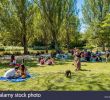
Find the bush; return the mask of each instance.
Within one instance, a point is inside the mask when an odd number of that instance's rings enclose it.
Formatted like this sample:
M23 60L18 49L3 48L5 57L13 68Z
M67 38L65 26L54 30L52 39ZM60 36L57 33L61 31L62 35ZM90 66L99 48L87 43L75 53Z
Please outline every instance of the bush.
M10 51L6 51L2 53L4 54L2 55L13 55L11 54L17 55L21 55L23 53L21 51L17 52L19 51L15 52Z
M18 55L22 55L22 52L15 52L12 54Z
M2 47L1 49L0 47L0 51L4 51L6 50Z
M5 47L5 51L20 51L24 49L22 47L10 46L5 46L4 49Z
M45 50L46 48L46 46L35 46L34 45L33 50Z
M8 51L6 51L2 53L4 54L2 55L12 55L12 52Z

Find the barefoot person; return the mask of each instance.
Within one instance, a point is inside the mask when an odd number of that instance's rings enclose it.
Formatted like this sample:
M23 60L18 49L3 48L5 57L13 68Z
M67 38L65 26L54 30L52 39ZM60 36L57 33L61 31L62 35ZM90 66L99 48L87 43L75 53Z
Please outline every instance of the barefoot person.
M75 71L77 71L81 69L81 67L80 57L80 53L79 49L77 49L74 54L75 58L74 56L74 64L76 68Z

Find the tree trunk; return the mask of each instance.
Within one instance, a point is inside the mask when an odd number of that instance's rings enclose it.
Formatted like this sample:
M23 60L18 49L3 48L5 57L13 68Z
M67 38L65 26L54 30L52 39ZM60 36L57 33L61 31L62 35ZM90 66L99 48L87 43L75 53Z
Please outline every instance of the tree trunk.
M24 12L22 16L22 22L21 20L22 24L22 27L23 35L22 39L23 37L23 44L24 50L24 54L28 54L27 39L26 35L27 37L27 33L26 22L26 14Z
M27 44L26 35L24 33L23 38L23 44L24 50L24 54L28 54L28 49Z
M56 38L56 34L53 40L54 44L54 48L56 51L59 50L58 43Z
M68 52L70 49L70 39L68 31L68 28L67 31L67 46Z
M45 31L44 29L44 42L46 49L45 47L45 52L48 53L48 38L46 37L48 37L46 32Z
M55 31L52 31L53 42L54 44L54 48L56 51L59 50L58 44L57 40L56 33Z
M106 45L102 44L102 51L105 51L105 46Z

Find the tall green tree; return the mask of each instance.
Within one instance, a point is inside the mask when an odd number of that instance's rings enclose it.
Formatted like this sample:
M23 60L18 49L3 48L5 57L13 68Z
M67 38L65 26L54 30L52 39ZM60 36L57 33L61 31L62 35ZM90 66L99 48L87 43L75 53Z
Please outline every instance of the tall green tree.
M63 20L65 16L66 12L65 13L66 4L67 0L42 0L38 1L38 6L39 4L41 14L43 17L48 23L48 25L47 26L51 33L52 37L52 42L54 43L56 51L59 47L58 46L58 39L57 39L59 35L59 31L63 22Z
M70 36L72 36L68 30L72 30L68 28L71 27L69 26L75 25L76 19L75 14L76 0L37 0L37 4L38 4L41 15L44 21L48 23L45 24L49 31L51 35L52 39L52 43L53 43L55 47L54 47L57 51L59 48L59 38L61 35L61 29L64 24L67 26L67 28L66 26L63 30L65 30L66 27L66 30L66 35L68 48L69 48L70 42ZM65 35L64 33L62 37Z
M78 33L79 21L78 17L77 16L77 4L76 0L68 0L67 3L66 15L65 22L66 26L65 24L66 34L66 42L68 50L70 49L71 38L71 36L76 38L73 39L76 40L77 43L77 38L78 34L76 33Z
M108 0L84 0L84 4L82 9L83 15L83 19L85 23L91 31L92 32L88 31L92 34L93 38L92 40L97 42L94 43L97 43L97 46L103 46L101 47L105 48L106 41L105 43L107 36L105 31L102 35L101 29L102 31L103 29L101 26L104 19L107 14L110 10L110 1Z
M14 43L16 41L18 42L19 41L24 48L24 54L27 54L28 52L28 39L30 35L32 36L33 31L32 27L33 23L34 11L33 2L32 2L29 0L4 0L6 1L2 0L0 2L1 6L2 5L0 13L1 17L0 18L0 22L1 22L3 27L5 28L7 32L10 32L7 34L10 34L10 39L13 39Z

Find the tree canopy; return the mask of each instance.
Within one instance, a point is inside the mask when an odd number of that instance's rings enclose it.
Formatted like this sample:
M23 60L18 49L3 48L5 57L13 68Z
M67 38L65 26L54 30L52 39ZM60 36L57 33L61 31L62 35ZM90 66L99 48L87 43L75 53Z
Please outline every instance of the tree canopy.
M45 46L47 50L49 47L53 49L58 50L62 48L67 48L68 50L74 47L93 46L99 46L103 47L103 49L110 46L110 1L108 0L84 0L84 2L82 6L83 22L87 27L86 31L82 34L80 31L81 21L81 19L79 19L78 12L77 0L0 0L0 40L1 44L5 45L9 45L20 46L24 47L24 54L28 54L28 47L37 45L38 46Z

